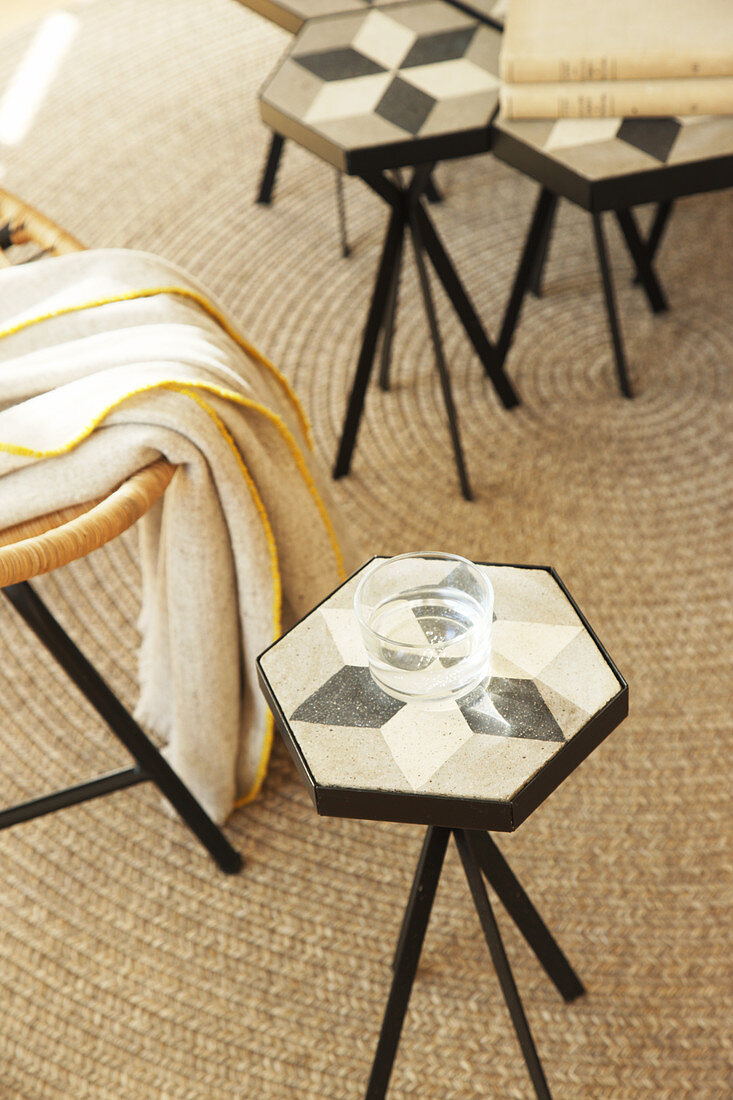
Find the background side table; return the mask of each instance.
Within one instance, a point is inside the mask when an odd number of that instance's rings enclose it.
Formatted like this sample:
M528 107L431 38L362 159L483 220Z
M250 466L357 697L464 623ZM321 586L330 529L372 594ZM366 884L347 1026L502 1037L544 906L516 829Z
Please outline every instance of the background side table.
M496 593L491 679L465 698L431 712L384 694L372 680L352 604L361 569L258 659L260 682L281 733L319 814L427 824L427 828L394 959L394 974L366 1098L376 1100L386 1092L448 842L454 836L470 890L537 1096L551 1096L483 881L491 885L562 996L569 1002L583 992L583 985L487 831L510 831L518 827L628 713L628 687L554 570L544 567L484 565Z
M653 260L674 200L682 196L733 186L733 116L714 117L598 119L516 120L493 119L493 155L538 181L542 187L520 265L525 276L515 286L499 346L499 359L505 361L527 289L538 291L558 197L567 199L590 213L618 379L623 395L633 397L616 304L602 215L614 211L637 271L637 276L655 313L667 309L666 299L653 269ZM651 202L658 204L647 239L641 238L632 207Z
M505 408L511 408L519 401L423 202L433 166L441 160L484 152L489 148L489 124L497 106L499 33L441 0L412 0L365 12L342 14L308 21L260 93L261 115L277 134L291 138L345 173L358 176L389 205L390 214L334 470L335 478L349 472L380 331L384 331L382 381L385 386L405 237L411 237L463 495L470 500L472 495L462 451L459 427L425 260L429 259ZM401 179L400 168L412 168L410 180Z

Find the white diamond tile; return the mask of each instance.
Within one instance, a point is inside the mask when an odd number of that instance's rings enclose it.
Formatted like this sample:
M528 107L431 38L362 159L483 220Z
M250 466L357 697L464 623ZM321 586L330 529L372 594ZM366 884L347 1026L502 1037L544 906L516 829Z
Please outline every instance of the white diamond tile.
M596 712L618 692L618 682L589 635L582 631L556 660L543 669L538 681L547 685L591 716Z
M582 632L582 626L555 625L498 620L493 624L492 635L492 649L495 654L502 656L521 668L531 677L537 676L575 638Z
M326 786L410 792L413 788L395 762L377 729L362 727L338 727L295 721L290 726L308 762L308 766L317 782Z
M406 706L382 727L382 735L396 763L413 789L418 790L474 735L457 707L454 703L449 709L434 711L424 710L411 706Z
M493 90L498 87L499 81L497 77L465 58L451 60L402 69L399 74L400 78L437 99L449 99Z
M351 42L353 47L368 58L388 68L398 68L417 38L415 32L378 11L373 11L366 18Z
M351 610L345 609L323 608L320 613L326 624L329 632L346 665L364 667L368 667L368 657L362 641L359 625L355 613Z
M616 118L606 118L602 119L561 119L553 127L543 146L547 149L554 149L607 141L613 139L619 127L621 119Z
M281 706L288 715L313 694L314 687L325 683L343 667L343 659L324 621L319 616L310 616L281 638L276 646L263 655L261 663Z
M305 122L314 123L369 114L374 110L393 78L392 74L387 72L325 83L318 93L303 117Z

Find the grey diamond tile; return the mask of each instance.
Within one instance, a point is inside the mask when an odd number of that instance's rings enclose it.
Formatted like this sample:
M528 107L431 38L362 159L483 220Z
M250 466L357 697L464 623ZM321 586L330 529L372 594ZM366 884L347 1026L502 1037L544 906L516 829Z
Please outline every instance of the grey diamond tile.
M300 705L290 717L292 721L311 722L331 726L381 727L406 705L381 691L374 682L368 669L362 667L344 666Z
M423 125L435 103L432 97L395 76L375 110L377 114L412 134L417 134Z
M401 69L450 60L464 56L477 30L477 26L470 26L418 38L401 64Z
M310 54L298 55L295 59L297 63L325 81L343 80L385 72L384 67L350 47L321 51Z
M474 693L459 707L473 733L543 741L565 741L563 733L533 681L492 677L487 691Z
M478 582L474 579L473 575L459 565L455 569L451 570L442 582L444 586L449 587L458 584L465 588L466 592L476 600L481 600L482 594Z
M666 161L681 127L679 120L671 118L625 118L617 132L617 138L637 148L662 162Z

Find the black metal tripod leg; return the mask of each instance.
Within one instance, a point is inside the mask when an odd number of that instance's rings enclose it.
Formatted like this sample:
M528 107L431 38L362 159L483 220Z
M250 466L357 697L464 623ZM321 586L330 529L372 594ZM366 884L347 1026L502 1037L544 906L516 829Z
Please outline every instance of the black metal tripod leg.
M544 271L548 256L558 199L557 195L553 194L553 199L547 219L543 227L543 231L539 247L533 264L529 287L531 293L538 298L542 295L542 282Z
M502 369L519 319L525 297L530 285L548 225L552 218L557 202L556 195L543 187L539 195L505 312L496 349L497 356Z
M504 407L509 409L519 404L519 398L504 370L496 348L490 342L471 302L442 244L435 228L422 205L418 203L415 208L415 215L425 249L438 276L450 300Z
M242 868L242 859L143 731L93 667L64 631L29 584L25 582L5 587L4 593L27 624L131 754L148 777L168 800L225 873L235 873Z
M550 932L498 847L487 832L471 832L473 853L483 873L550 978L566 1002L571 1002L585 992L584 986Z
M382 1100L387 1090L414 979L450 835L449 829L431 826L427 832L417 867L405 920L403 924L391 988L365 1098L365 1100Z
M378 336L384 318L391 281L400 241L404 230L404 214L401 209L393 208L390 218L364 331L360 354L347 408L343 429L333 473L334 478L339 478L348 474L363 409L366 390L372 370Z
M425 184L424 192L427 199L431 204L436 204L443 201L443 196L436 184L434 178L430 174Z
M646 243L646 246L650 261L654 259L662 238L665 228L673 207L673 200L667 200L659 203L654 218Z
M457 416L448 369L445 361L439 327L432 297L429 279L423 255L423 244L417 219L415 215L415 206L410 207L410 221L416 262L423 300L427 317L448 420L451 438L462 494L466 500L472 500L473 496L467 474L461 441Z
M383 324L380 369L379 380L380 388L386 393L389 389L392 346L396 321L399 296L399 287L402 269L404 234L401 234L399 240L388 301Z
M271 139L269 150L267 155L256 202L260 204L270 204L277 172L283 149L284 138L273 131Z
M645 292L653 312L658 313L666 310L668 306L665 296L652 267L648 249L643 242L639 233L636 221L631 209L616 211L616 216L637 270L638 279Z
M601 274L606 305L608 321L612 339L617 373L620 387L622 394L628 398L633 397L624 352L616 307L610 266L608 258L604 232L600 213L594 212L592 218L596 247Z
M343 177L340 171L336 169L336 190L337 212L339 227L339 233L342 256L347 259L350 254L350 246L348 240L344 191L343 181Z
M537 1097L541 1100L551 1100L551 1096L508 960L468 834L463 830L454 830L454 836L469 886L491 956Z
M658 204L650 230L645 243L646 250L650 263L654 260L670 215L672 210L673 204L673 200L667 200ZM638 272L634 277L634 283L640 282Z
M393 956L392 967L394 971L400 966L405 944L407 933L415 906L424 893L424 884L419 873L420 861L427 858L426 852L428 847L432 842L430 829L426 829L418 865L412 884L407 905L405 909L396 947Z

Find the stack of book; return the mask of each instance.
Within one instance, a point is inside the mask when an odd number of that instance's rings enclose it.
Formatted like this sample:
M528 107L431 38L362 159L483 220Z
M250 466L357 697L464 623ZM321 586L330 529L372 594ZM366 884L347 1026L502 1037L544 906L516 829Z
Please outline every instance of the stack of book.
M561 118L733 114L733 0L545 0L511 0L501 49L500 72L503 82L499 96L503 118Z

